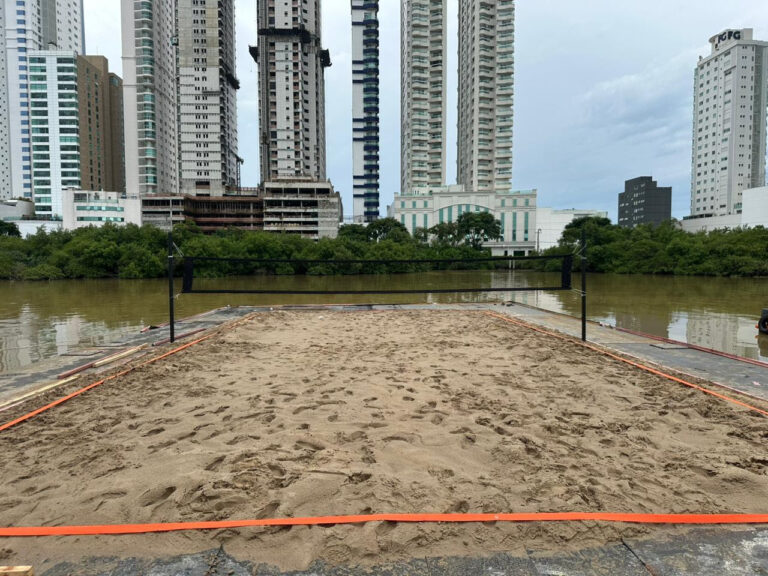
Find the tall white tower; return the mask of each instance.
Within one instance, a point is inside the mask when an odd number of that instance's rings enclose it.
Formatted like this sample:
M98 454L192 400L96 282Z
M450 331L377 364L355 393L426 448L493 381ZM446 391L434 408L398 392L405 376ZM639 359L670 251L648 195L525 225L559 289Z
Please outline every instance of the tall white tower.
M125 139L126 192L144 194L174 194L179 192L178 126L178 94L177 71L176 0L121 0Z
M753 41L753 29L725 30L710 39L711 51L709 56L700 58L695 74L692 158L691 216L705 217L739 214L742 208L742 190L764 186L766 182L766 147L768 132L766 120L768 109L768 42Z
M462 0L459 4L459 86L457 180L468 190L481 191L510 192L512 175L514 72L514 0L501 0L494 2L479 0Z
M82 0L0 0L3 6L1 39L3 51L0 79L0 174L0 197L21 197L32 198L33 192L31 153L33 144L30 123L30 98L29 89L35 70L28 60L33 53L50 49L83 54L84 42L82 11Z
M235 11L234 0L178 0L178 19L179 41L178 59L179 73L179 132L181 187L182 193L218 196L239 186L238 175L237 91L240 85L235 73Z
M380 184L379 175L380 143L379 106L379 39L378 0L351 0L352 18L353 102L353 181L354 199L353 213L355 222L372 222L379 218L379 202Z
M416 187L439 187L445 183L446 171L446 119L447 9L444 2L431 0L401 0L401 193L406 194Z
M258 47L252 48L251 53L258 64L259 83L261 177L263 183L300 178L321 181L326 181L325 106L324 69L331 65L330 54L321 46L321 0L258 0Z

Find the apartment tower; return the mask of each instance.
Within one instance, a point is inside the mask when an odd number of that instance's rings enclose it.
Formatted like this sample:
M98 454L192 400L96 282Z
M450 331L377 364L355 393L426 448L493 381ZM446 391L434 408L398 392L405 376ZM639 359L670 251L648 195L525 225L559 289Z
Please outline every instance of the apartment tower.
M107 59L102 56L79 56L76 61L80 135L81 188L87 190L125 192L124 154L122 116L122 81L120 77L109 72Z
M432 0L401 0L401 193L406 194L417 187L439 187L445 183L446 169L446 115L447 9L444 1Z
M695 74L692 161L691 217L701 217L740 214L742 209L742 190L764 186L766 182L766 143L768 139L766 116L768 109L768 42L753 41L753 29L725 30L710 39L711 51L709 56L700 58Z
M176 34L176 0L121 0L125 145L126 190L132 194L176 194L179 190L178 125L177 53L178 38Z
M359 223L376 221L379 217L379 200L380 188L379 171L380 149L379 100L380 93L379 82L379 41L378 0L351 0L352 19L353 97L353 187L354 191L353 208L354 221Z
M84 40L82 10L82 0L0 0L2 7L0 14L0 40L3 50L0 67L0 198L17 197L33 198L32 167L32 142L30 118L30 88L34 73L29 60L34 53L42 51L61 51L79 54L84 53Z
M512 174L514 71L514 1L462 0L459 4L459 76L457 182L468 190L481 191L510 192Z
M329 52L321 48L321 15L320 0L258 0L258 47L251 48L251 53L258 64L259 84L261 178L263 182L300 179L319 181L326 181L325 107L324 69L331 65Z
M238 168L238 141L236 99L240 84L235 75L235 11L234 0L177 0L179 41L178 59L179 105L180 189L184 194L220 196L239 187Z
M36 214L40 218L58 220L62 219L64 190L68 188L119 191L124 184L124 175L122 171L122 126L118 135L113 135L114 118L122 112L112 110L112 102L119 99L120 83L114 84L115 75L109 73L107 59L100 56L79 56L74 51L32 51L28 56L30 81L29 88L30 100L32 191Z

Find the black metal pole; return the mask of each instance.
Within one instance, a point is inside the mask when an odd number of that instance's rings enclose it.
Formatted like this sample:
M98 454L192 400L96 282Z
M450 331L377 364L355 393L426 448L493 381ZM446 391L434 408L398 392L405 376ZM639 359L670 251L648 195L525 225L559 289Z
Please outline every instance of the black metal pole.
M586 230L582 227L581 242L581 292L582 316L582 341L587 342L587 306L586 283L586 274L587 272L586 267L587 263L586 248Z
M168 237L168 270L169 292L169 314L170 320L169 324L170 328L170 341L172 344L175 340L175 329L174 306L174 263L173 240L172 232L169 232Z

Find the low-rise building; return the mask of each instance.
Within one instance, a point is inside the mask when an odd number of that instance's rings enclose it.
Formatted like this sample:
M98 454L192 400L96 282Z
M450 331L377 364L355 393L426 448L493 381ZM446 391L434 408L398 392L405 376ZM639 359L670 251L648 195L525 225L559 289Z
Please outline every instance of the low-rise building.
M0 201L0 220L9 221L32 220L35 216L35 210L34 203L29 200L23 199L17 199L15 200L10 200Z
M340 196L334 189L330 182L306 181L294 180L289 181L265 182L263 186L264 202L264 230L268 232L278 232L294 234L313 239L337 237L340 223L343 219L343 208Z
M62 213L62 227L66 230L73 230L79 228L93 226L99 227L107 223L112 223L118 225L134 224L140 226L142 222L141 205L141 200L137 194L127 194L119 192L101 191L88 191L69 188L63 191Z
M671 209L672 187L659 187L656 181L651 176L644 176L625 181L625 191L618 196L618 222L619 226L632 228L642 224L649 224L658 225L671 219Z
M193 222L205 233L212 233L230 228L235 228L243 230L264 230L264 200L263 195L257 188L236 195L214 196L184 196L184 217L189 222Z
M141 203L142 223L152 225L164 231L171 231L174 225L185 222L184 209L184 196L179 194L150 194L141 197Z
M587 209L571 209L557 210L550 208L537 208L536 225L536 247L537 251L542 251L557 246L560 239L567 225L576 220L581 218L590 217L607 218L609 214L605 211Z
M709 232L719 229L733 229L741 227L751 228L758 226L768 227L768 186L743 190L742 195L742 208L739 213L719 215L692 215L684 218L681 223L683 230L690 233Z
M389 215L402 223L412 235L417 228L428 229L438 224L456 222L461 215L467 212L484 212L493 214L494 218L500 222L503 240L487 243L486 247L491 248L494 255L528 255L536 249L537 211L537 190L499 192L485 192L466 190L461 184L451 186L414 188L409 194L396 195L392 206L389 211Z

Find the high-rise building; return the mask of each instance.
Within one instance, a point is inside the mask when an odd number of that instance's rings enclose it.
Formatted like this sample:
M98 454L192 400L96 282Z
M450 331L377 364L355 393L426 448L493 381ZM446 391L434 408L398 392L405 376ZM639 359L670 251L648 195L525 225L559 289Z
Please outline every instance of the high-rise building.
M81 187L86 190L125 192L123 128L122 123L122 81L119 76L109 72L107 59L102 56L81 56L77 58L77 89L79 109L79 131Z
M355 222L371 222L379 219L379 205L380 183L379 177L380 143L379 108L379 39L378 0L351 0L352 16L353 99L353 181L354 197L353 214Z
M651 176L644 176L625 181L625 191L618 194L618 224L623 227L633 228L642 224L649 224L658 225L671 219L672 187L659 187L657 182Z
M9 108L8 89L8 65L5 53L7 49L6 40L6 0L0 0L0 46L4 49L0 57L0 201L12 198L11 181L11 172Z
M112 153L111 158L113 179L114 183L114 190L122 192L126 190L125 157L124 105L123 94L123 83L122 78L111 72L108 80L110 85L109 96L111 100L109 112L109 120L111 124Z
M259 80L261 178L263 183L300 178L322 181L326 180L324 68L331 65L329 52L321 48L321 19L320 0L258 0L258 47L252 48L251 53L258 64Z
M107 59L100 56L78 56L74 51L34 51L27 54L29 66L30 123L32 182L32 193L37 217L60 220L63 213L63 191L69 188L98 190L123 191L119 187L125 178L121 172L114 173L114 166L122 164L122 143L112 133L114 111L112 110L113 92L120 89L110 83L110 77L120 79L109 73ZM115 149L115 141L120 143Z
M692 154L691 219L741 214L742 210L742 191L763 186L766 182L766 144L768 137L766 118L768 107L768 42L753 41L753 29L725 30L710 39L711 51L709 56L700 58L695 74Z
M234 0L177 0L179 43L178 53L179 105L180 189L185 194L219 196L238 187L238 141L236 99L240 84L235 74L235 11Z
M28 60L29 55L35 51L56 50L82 54L84 50L82 0L0 0L2 4L2 31L1 36L3 52L0 68L0 162L0 197L33 197L31 153L32 147L30 128L30 84L34 82L35 70Z
M507 192L511 190L514 80L514 0L500 0L493 2L482 0L466 0L459 2L459 85L457 181L469 190Z
M122 35L126 189L128 193L151 194L176 194L179 190L178 124L177 52L178 38L176 34L176 0L121 0Z
M445 2L432 0L401 0L401 194L407 194L415 188L428 187L440 187L445 183L446 171L446 117L447 9Z
M67 188L81 188L80 130L81 122L79 115L77 65L77 56L75 52L53 51L36 51L28 54L28 58L31 80L29 86L32 149L31 154L32 189L36 215L41 218L60 220L63 214L63 190Z

